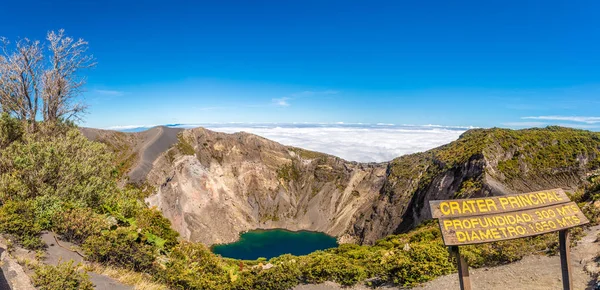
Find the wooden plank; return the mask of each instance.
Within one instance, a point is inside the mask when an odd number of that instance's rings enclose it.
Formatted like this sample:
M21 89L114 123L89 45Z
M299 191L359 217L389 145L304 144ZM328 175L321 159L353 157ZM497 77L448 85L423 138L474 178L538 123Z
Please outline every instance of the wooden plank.
M572 274L570 264L571 261L570 256L570 236L568 230L560 230L559 233L559 240L560 250L561 266L562 274L563 290L573 290L572 279Z
M537 235L545 233L557 231L589 223L589 221L574 202L555 205L521 211L477 216L450 218L444 218L439 220L441 230L444 242L447 246L454 245L459 245L476 244L520 238Z
M433 218L463 217L498 213L532 209L551 205L567 203L571 201L561 188L554 189L513 195L498 196L482 198L443 200L438 200L430 201L431 212Z
M459 247L457 246L451 246L451 252L453 252L457 260L459 277L460 289L463 290L472 290L471 285L469 273L468 269L468 265L464 259L460 254Z

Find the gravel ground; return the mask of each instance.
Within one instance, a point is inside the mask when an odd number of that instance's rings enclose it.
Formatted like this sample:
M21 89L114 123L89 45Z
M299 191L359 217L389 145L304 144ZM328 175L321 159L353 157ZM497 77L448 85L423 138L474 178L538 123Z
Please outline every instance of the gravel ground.
M539 290L562 289L562 282L560 262L560 256L529 256L517 262L496 267L474 269L470 269L472 288L480 290L497 290L516 289ZM597 273L598 263L593 260L600 252L600 243L596 240L600 231L600 226L594 226L587 230L585 236L579 241L577 246L571 249L573 284L573 289L581 289L592 290L595 280L589 272ZM455 273L438 278L413 289L418 290L456 290L460 289L458 278L458 274ZM373 289L362 285L358 285L350 288L344 288L332 282L328 282L317 285L299 285L295 290L360 290ZM403 289L395 287L382 287L376 289Z

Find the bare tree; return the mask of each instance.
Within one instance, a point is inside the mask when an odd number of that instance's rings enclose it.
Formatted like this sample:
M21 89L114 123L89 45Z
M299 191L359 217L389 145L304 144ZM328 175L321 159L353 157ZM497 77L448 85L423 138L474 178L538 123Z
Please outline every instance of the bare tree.
M8 51L9 42L2 37L2 51L3 55L0 58L0 104L3 110L15 116L22 121L28 121L30 129L34 130L41 96L41 85L40 76L43 71L42 63L43 57L43 52L39 41L33 41L26 39L17 41L13 53Z
M50 60L50 67L44 72L43 79L43 99L44 103L43 114L45 121L71 120L79 121L82 113L86 110L86 106L83 102L77 101L77 97L82 93L82 89L86 82L85 78L78 74L81 69L90 68L96 65L92 56L86 54L88 47L88 43L81 38L76 41L72 38L64 35L64 30L60 29L57 33L53 31L49 32L47 36L49 42Z
M86 108L85 104L78 99L82 93L86 81L84 77L80 75L80 70L95 66L93 56L87 54L88 43L82 39L75 40L64 35L64 29L57 32L52 31L47 34L48 47L43 47L40 42L24 39L16 42L14 49L10 49L9 42L4 38L0 38L2 46L2 52L0 56L0 109L29 124L28 128L35 131L35 124L41 111L43 120L48 122L69 121L79 121ZM47 59L43 56L47 52Z

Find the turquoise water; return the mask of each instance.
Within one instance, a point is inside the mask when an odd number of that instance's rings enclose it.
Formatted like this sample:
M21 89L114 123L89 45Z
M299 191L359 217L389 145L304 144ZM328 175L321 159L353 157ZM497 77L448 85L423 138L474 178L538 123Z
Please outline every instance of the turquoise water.
M236 259L253 260L262 257L269 259L287 253L295 255L304 255L315 251L334 247L338 246L336 238L332 237L320 232L300 231L295 232L279 229L273 230L256 230L247 232L242 234L237 242L226 244L216 245L212 247L213 252L222 256Z

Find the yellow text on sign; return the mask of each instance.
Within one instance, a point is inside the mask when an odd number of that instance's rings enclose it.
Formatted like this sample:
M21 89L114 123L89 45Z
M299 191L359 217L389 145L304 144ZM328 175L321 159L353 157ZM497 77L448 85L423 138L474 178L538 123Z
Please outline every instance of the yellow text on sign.
M446 246L447 245L474 244L526 237L559 230L581 225L589 222L574 202L521 211L457 218L440 219L440 225Z
M555 204L565 203L569 201L568 197L564 193L560 188L554 190L542 191L523 194L485 198L431 201L430 204L432 211L432 216L436 218L466 216L471 215L476 215L522 210Z

